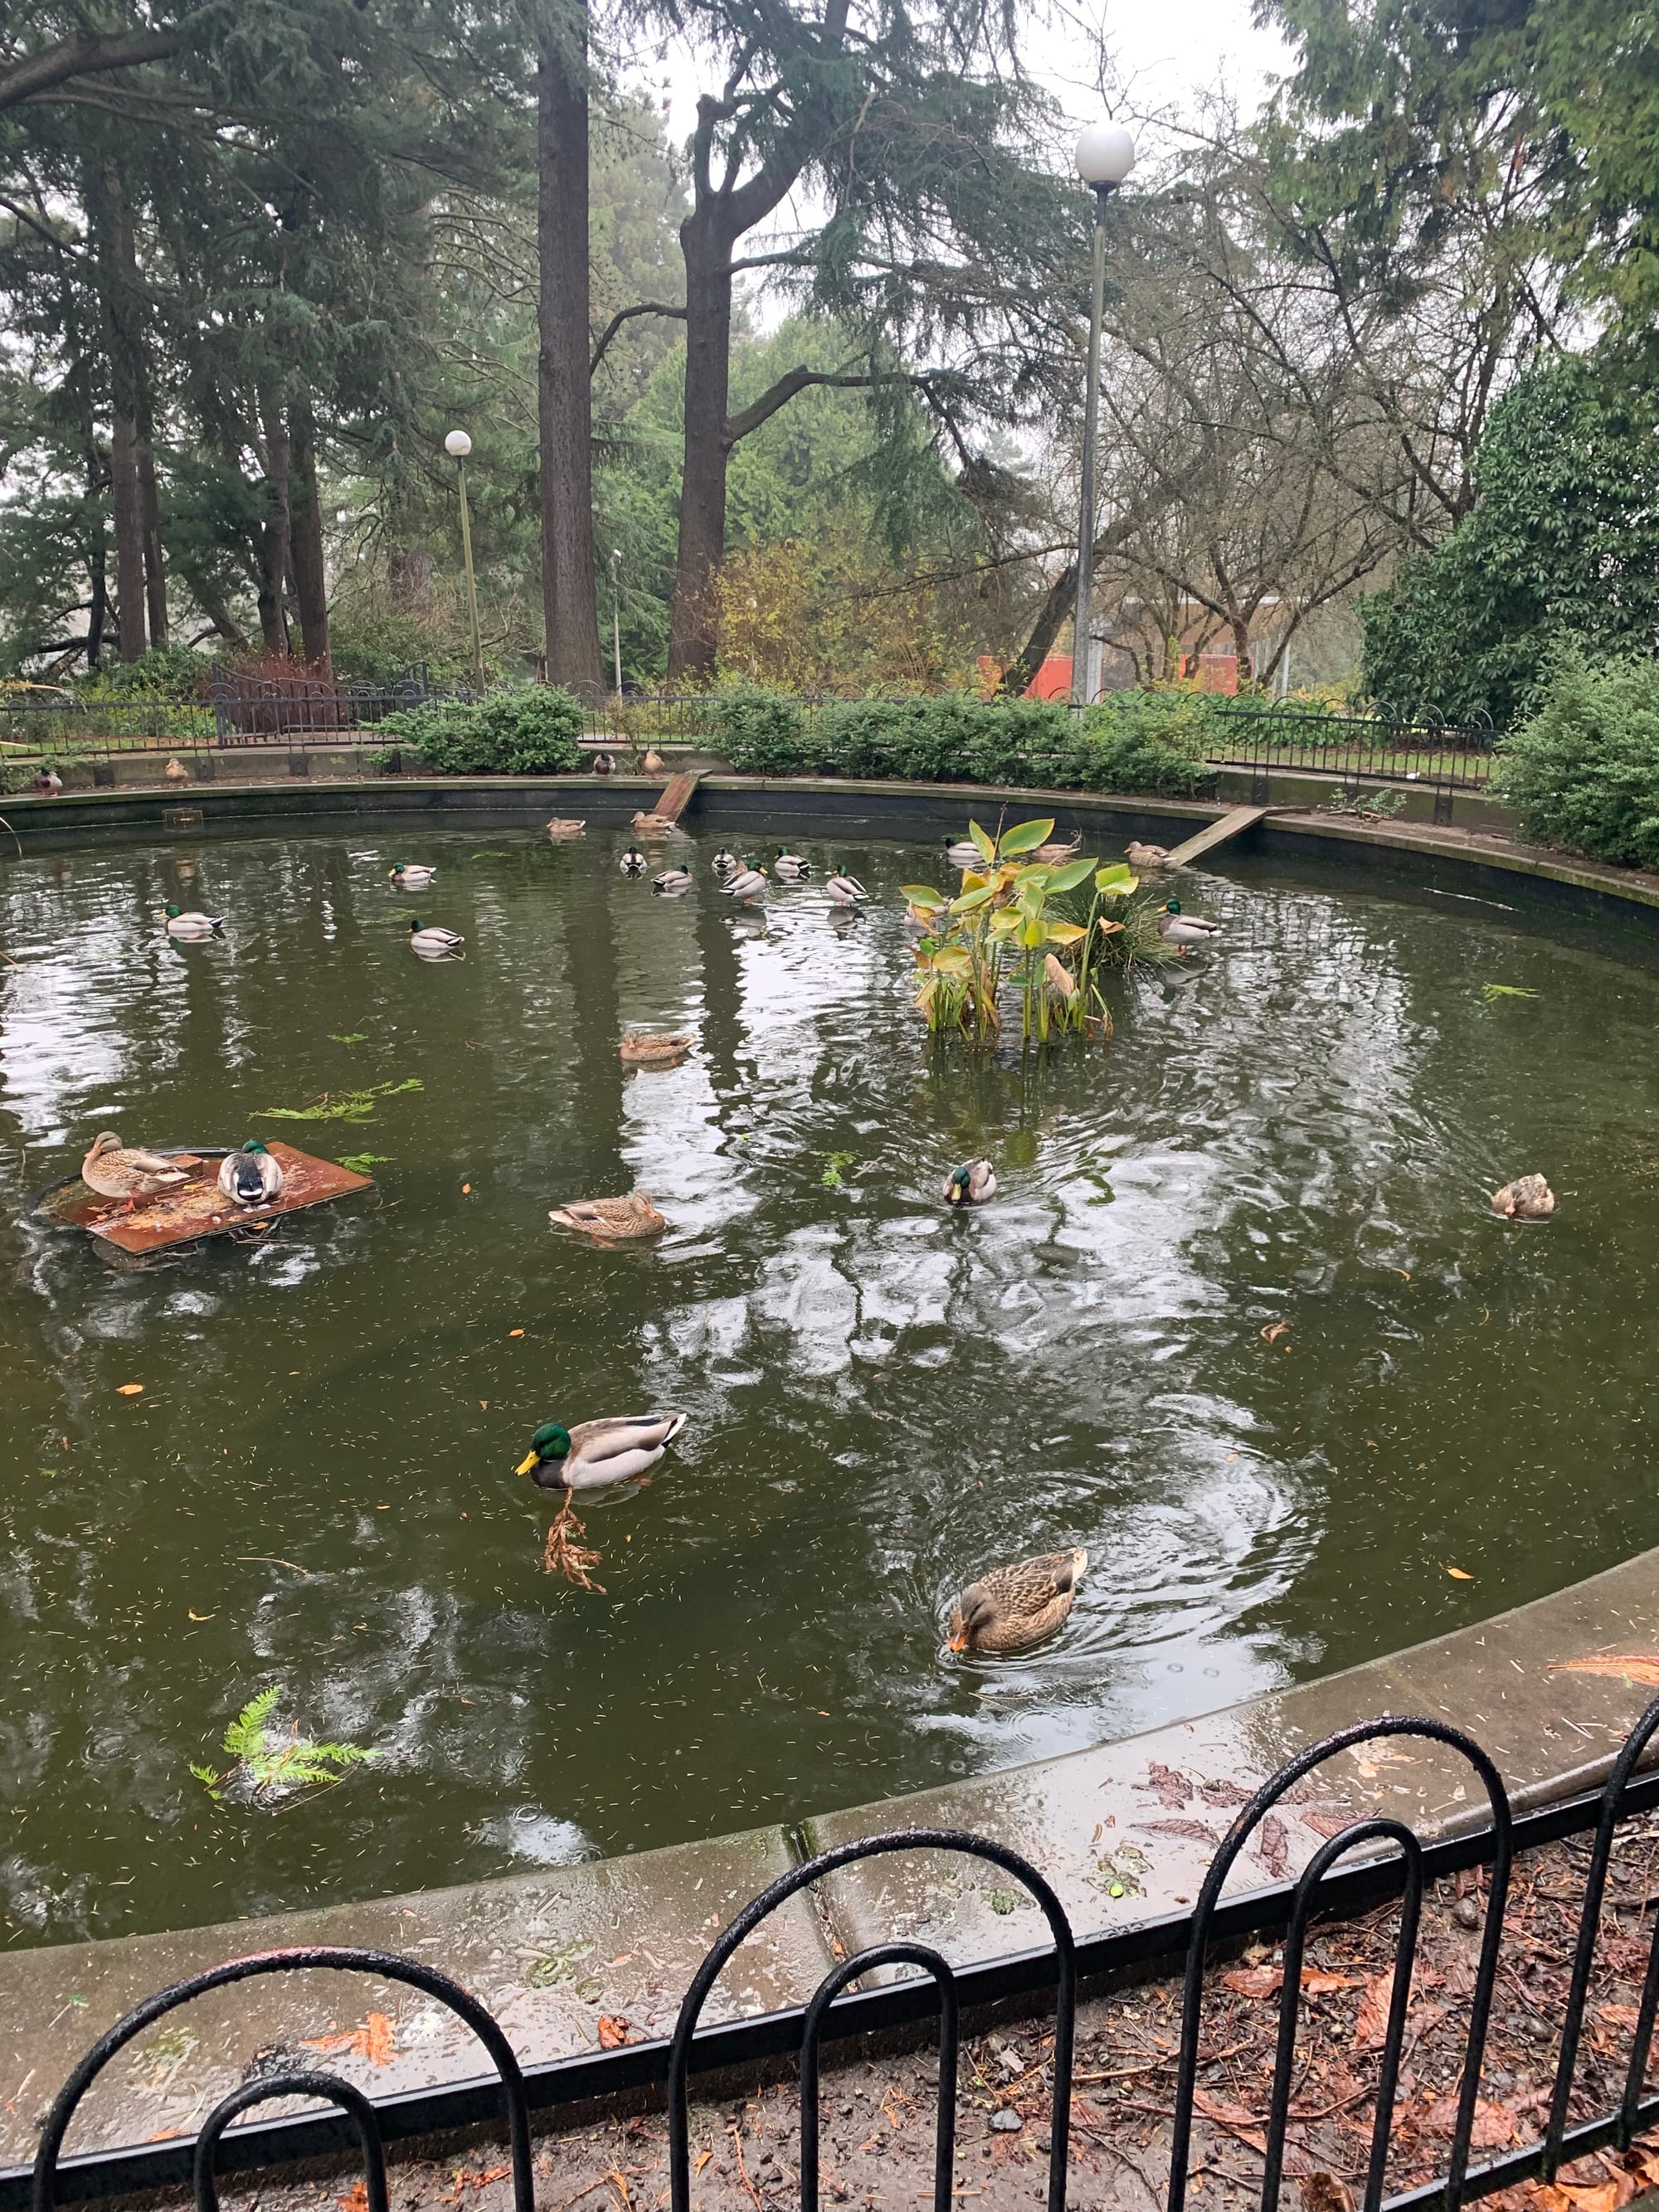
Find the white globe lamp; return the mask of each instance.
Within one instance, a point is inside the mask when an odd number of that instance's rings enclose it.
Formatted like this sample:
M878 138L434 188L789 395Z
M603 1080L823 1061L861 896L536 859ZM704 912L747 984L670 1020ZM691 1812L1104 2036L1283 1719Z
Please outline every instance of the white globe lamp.
M461 460L467 457L471 450L472 442L469 434L462 429L451 430L445 439L445 450L453 458Z
M1084 130L1076 143L1075 167L1081 179L1092 185L1121 186L1133 168L1137 152L1131 134L1121 125L1108 122L1091 125Z

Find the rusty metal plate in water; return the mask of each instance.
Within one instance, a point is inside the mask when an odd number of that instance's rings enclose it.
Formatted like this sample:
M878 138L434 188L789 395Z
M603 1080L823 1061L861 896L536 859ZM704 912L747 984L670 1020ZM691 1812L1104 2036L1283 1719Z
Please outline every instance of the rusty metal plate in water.
M282 1197L270 1206L243 1207L233 1205L218 1188L217 1174L224 1153L168 1155L195 1170L188 1184L142 1201L130 1212L125 1201L99 1197L76 1178L46 1194L38 1209L56 1223L83 1229L135 1256L266 1221L373 1187L374 1179L272 1139L267 1148L283 1168L286 1180Z

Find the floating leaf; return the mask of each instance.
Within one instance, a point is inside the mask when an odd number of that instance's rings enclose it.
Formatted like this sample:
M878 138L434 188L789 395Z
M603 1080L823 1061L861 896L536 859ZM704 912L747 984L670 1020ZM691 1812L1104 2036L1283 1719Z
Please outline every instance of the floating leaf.
M1487 981L1482 987L1482 998L1488 1005L1503 999L1537 1000L1541 994L1534 989Z
M1471 1581L1474 1578L1470 1572L1454 1566L1448 1566L1447 1573L1452 1578L1462 1581Z
M842 1170L852 1164L858 1157L854 1152L832 1152L825 1156L827 1164L820 1179L826 1188L841 1188L844 1181Z
M303 1121L341 1121L361 1124L373 1120L374 1105L383 1098L424 1090L421 1079L410 1078L400 1081L389 1081L362 1090L323 1094L318 1101L300 1109L256 1109L253 1118L279 1118Z
M143 1383L131 1382L117 1386L117 1395L131 1396L142 1394L144 1389Z
M368 1033L330 1033L330 1041L343 1046L354 1046L366 1041Z

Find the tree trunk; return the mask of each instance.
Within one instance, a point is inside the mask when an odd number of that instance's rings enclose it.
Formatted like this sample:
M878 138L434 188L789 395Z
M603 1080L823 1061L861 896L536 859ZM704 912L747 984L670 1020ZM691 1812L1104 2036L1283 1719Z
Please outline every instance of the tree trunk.
M111 489L116 557L117 626L119 657L125 663L137 660L146 650L144 553L136 436L131 416L117 410L112 416L111 449Z
M88 195L96 229L98 280L109 367L111 418L110 489L115 550L118 649L123 661L141 658L146 645L144 549L137 458L137 419L139 383L131 276L134 260L131 217L118 168L107 159L88 174Z
M586 0L544 0L538 52L538 436L541 533L547 675L551 683L599 690L602 683L593 552L590 377L588 58Z
M290 502L292 565L305 659L325 674L329 672L330 649L324 541L315 447L315 424L308 399L297 398L289 411L292 437Z
M290 450L289 434L279 406L268 403L263 406L268 512L260 536L258 605L264 647L268 653L283 656L290 651L284 592L291 566Z
M136 448L143 550L150 644L154 647L165 647L168 643L170 629L163 566L159 498L147 394L140 409Z
M388 588L394 605L414 611L425 612L429 605L432 580L432 558L423 549L394 548L390 554L388 562Z
M670 626L668 682L706 682L714 676L718 645L718 614L714 586L724 551L727 471L730 450L727 435L732 308L731 235L716 204L695 208L680 226L686 278L686 351L684 379L684 457L677 565Z
M105 552L101 544L90 561L90 594L87 630L86 655L88 672L96 672L100 666L105 628L107 619L107 589Z

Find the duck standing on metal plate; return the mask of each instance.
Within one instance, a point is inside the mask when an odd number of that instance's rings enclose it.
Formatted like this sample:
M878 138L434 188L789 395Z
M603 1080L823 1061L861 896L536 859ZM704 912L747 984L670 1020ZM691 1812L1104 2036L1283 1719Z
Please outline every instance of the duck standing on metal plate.
M219 1189L239 1206L251 1206L271 1204L282 1195L286 1179L284 1170L259 1139L249 1138L240 1150L229 1153L221 1164L217 1179Z
M114 1132L100 1133L82 1161L81 1179L100 1197L126 1200L131 1212L140 1197L156 1196L189 1182L189 1169L164 1156L139 1148L126 1148Z

